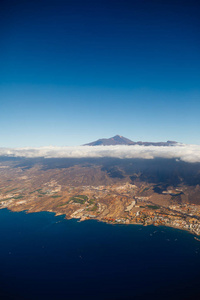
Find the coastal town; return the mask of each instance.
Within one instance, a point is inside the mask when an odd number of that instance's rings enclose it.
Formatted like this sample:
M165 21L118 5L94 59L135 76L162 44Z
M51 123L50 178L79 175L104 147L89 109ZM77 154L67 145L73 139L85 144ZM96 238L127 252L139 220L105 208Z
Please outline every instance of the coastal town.
M23 175L21 171L17 168L12 174L12 180L8 179L9 173L9 168L0 167L1 176L0 195L0 209L7 208L13 211L26 211L27 213L45 211L53 212L57 215L65 215L67 219L75 218L84 221L90 219L94 219L113 224L133 224L163 226L167 226L177 228L188 231L195 235L200 235L200 205L188 203L186 196L187 192L184 186L176 188L170 187L160 193L155 193L155 189L154 185L141 182L137 185L129 182L118 183L114 183L107 185L90 185L62 184L57 180L46 177L41 180L33 180L36 176L32 174Z

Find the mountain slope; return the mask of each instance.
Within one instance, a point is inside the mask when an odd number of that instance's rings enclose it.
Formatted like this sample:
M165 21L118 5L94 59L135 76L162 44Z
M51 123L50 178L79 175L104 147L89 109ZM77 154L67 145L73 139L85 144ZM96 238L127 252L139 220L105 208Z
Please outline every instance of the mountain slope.
M104 145L102 146L111 145L136 145L153 146L172 146L176 144L178 142L173 141L161 142L144 142L140 141L136 142L132 141L131 140L119 135L116 135L116 136L106 139L107 138L99 139L96 141L89 143L88 143L84 145L91 146L95 146Z
M135 143L130 140L122 136L116 135L116 136L106 139L107 138L100 139L96 141L86 144L85 145L93 146L102 145L131 145Z

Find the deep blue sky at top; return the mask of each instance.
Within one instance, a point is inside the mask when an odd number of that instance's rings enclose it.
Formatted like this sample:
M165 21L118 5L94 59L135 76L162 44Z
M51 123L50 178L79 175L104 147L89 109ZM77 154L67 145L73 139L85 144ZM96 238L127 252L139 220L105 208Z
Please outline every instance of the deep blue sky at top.
M200 22L199 13L200 5L198 1L122 0L93 1L31 0L23 1L5 0L0 3L0 147L56 145L78 145L100 138L121 134L133 140L154 141L175 140L187 143L200 143Z

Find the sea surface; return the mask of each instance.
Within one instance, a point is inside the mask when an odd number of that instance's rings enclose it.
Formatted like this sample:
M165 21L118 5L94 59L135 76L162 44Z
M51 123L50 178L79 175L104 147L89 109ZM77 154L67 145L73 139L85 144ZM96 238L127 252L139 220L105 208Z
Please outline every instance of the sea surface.
M3 208L0 212L0 299L25 299L29 300L52 299L118 299L200 299L200 242L194 239L194 236L187 232L170 228L149 226L145 227L137 225L111 225L93 220L82 222L75 220L65 220L63 215L57 217L52 213L45 212L28 214L25 212L15 213Z

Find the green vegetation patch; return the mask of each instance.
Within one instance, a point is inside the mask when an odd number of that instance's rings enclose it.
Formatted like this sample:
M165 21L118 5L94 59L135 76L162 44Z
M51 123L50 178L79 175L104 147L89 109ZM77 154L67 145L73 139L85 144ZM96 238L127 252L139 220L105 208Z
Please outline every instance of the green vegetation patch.
M78 198L72 197L71 200L75 203L84 204L85 202L85 200Z
M34 192L37 192L41 194L42 195L46 195L47 193L48 192L43 192L42 189L38 189ZM31 192L32 193L35 191Z
M95 203L96 200L95 199L91 199L88 201L90 205Z
M71 200L75 203L84 204L88 199L89 198L85 195L77 195L70 198L70 202Z
M16 199L21 199L25 197L22 195L20 195L13 198L15 199L18 200Z
M87 209L87 211L96 211L98 209L98 205L96 203L92 206L89 206Z
M50 197L54 198L58 198L63 196L60 195L54 195Z
M85 201L89 199L88 198L86 195L78 195L74 197L79 198L85 200Z
M61 207L67 205L69 201L66 201L68 202L58 204L57 207Z
M155 209L159 209L160 207L161 206L153 205L147 205L148 208Z

